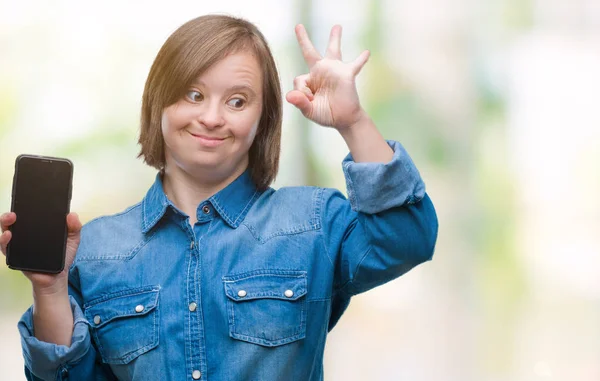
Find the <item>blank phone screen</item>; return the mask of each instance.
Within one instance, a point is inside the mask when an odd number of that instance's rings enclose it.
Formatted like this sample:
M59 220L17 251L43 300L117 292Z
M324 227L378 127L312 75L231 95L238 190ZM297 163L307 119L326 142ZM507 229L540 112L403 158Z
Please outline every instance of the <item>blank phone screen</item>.
M17 220L11 228L12 238L9 244L8 266L15 268L47 272L59 272L63 266L64 260L66 233L67 233L66 220L70 205L70 193L72 177L72 165L66 160L32 157L21 157L17 162L13 188L13 211L17 216Z

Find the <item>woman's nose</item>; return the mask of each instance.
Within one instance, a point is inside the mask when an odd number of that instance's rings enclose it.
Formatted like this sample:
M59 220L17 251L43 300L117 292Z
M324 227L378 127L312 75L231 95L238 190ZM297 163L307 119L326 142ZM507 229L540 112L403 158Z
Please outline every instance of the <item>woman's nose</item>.
M204 125L208 129L213 129L221 126L224 124L223 111L221 105L217 102L206 102L200 113L198 117L199 122Z

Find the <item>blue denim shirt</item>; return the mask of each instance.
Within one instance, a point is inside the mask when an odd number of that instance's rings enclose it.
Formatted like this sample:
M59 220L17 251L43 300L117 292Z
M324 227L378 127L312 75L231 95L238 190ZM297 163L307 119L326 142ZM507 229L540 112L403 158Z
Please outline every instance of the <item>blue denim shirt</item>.
M76 259L69 272L70 296L75 321L71 347L41 342L34 337L31 307L23 316L19 324L27 376L29 380L226 380L323 380L323 354L327 335L347 307L352 296L394 279L418 264L431 259L437 234L437 218L418 171L402 146L396 142L389 142L395 153L390 163L355 163L349 154L343 163L349 199L336 190L313 187L290 187L257 191L247 171L228 186L199 205L197 209L197 222L192 228L187 217L164 194L160 174L141 202L118 214L95 219L84 226Z

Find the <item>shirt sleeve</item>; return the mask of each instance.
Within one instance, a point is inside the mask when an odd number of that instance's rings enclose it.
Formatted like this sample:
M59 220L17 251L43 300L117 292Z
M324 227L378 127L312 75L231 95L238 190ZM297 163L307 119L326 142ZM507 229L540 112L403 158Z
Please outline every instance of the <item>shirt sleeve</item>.
M394 150L393 159L387 163L356 163L349 154L342 163L347 185L348 200L340 192L333 190L323 191L322 220L325 247L335 270L334 291L341 297L333 301L334 305L343 312L351 296L363 292L401 276L415 266L432 258L438 230L438 221L432 202L426 193L424 183L412 160L399 142L388 141L389 146Z
M69 296L74 324L71 343L69 347L41 341L34 336L33 315L33 305L24 313L18 323L18 328L21 338L22 350L25 366L25 374L28 381L47 380L54 380L58 381L69 380L117 380L107 366L102 364L90 336L89 325L80 307L79 294L70 282L69 287Z

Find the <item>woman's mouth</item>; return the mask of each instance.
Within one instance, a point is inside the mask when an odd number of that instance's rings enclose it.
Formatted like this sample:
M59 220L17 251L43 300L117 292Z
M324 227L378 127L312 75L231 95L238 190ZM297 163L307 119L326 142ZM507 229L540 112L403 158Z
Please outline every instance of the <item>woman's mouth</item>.
M195 134L190 132L190 135L198 142L202 145L206 147L216 147L220 145L224 142L226 138L214 137L199 134Z

